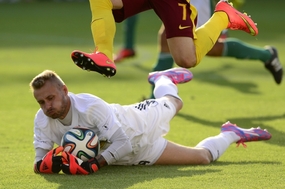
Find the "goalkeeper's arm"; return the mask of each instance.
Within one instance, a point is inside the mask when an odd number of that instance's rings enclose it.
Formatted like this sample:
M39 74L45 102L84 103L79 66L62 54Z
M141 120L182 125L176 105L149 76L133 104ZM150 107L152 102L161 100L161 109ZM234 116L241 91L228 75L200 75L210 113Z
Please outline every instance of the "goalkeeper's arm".
M42 158L50 151L45 149L40 148L36 148L35 151L35 155L36 153L35 158L35 165L36 163L37 162L39 161L42 160Z
M67 152L63 152L62 155L62 171L67 174L84 174L84 175L96 172L102 167L110 164L123 157L127 154L131 153L132 149L132 147L128 137L123 131L122 129L118 129L113 135L110 140L112 143L111 145L107 147L107 148L103 153L98 155L94 158L93 158L88 161L84 162L80 159Z
M109 146L101 153L102 157L97 157L97 159L102 168L102 165L109 165L120 159L128 154L132 152L132 146L128 136L125 133L120 127L119 129L115 131L113 135L110 139L111 143L111 145Z
M35 173L39 173L39 171L37 167L38 167L37 165L41 162L43 157L50 151L48 150L47 150L40 148L36 148L35 151L36 157L35 155L34 167L34 171Z

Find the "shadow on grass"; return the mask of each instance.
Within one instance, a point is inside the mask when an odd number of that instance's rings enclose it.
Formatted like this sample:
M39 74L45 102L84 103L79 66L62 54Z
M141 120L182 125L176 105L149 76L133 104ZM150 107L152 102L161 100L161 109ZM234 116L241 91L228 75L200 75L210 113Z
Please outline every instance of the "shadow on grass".
M191 181L191 177L196 176L213 173L220 172L220 170L205 166L109 166L103 168L96 173L89 175L67 175L63 174L55 175L42 175L46 180L50 182L54 182L60 184L60 188L107 188L109 189L114 188L119 189L123 188L127 188L140 183L145 183L150 182L157 179L173 179L177 178L186 177Z
M223 161L225 162L221 161L215 161L217 162L213 162L212 165L217 166L233 165L251 165L255 164L268 165L282 165L282 162L270 161L241 161L237 162Z
M280 119L285 119L285 114L281 115L270 116L254 117L250 117L232 118L228 118L227 120L240 126L244 128L259 127L263 128L261 129L266 129L272 134L272 138L268 141L265 142L267 143L280 146L285 146L285 136L284 138L285 133L278 130L276 128L266 124L263 123L267 121L272 121ZM220 128L223 123L215 121L206 120L201 118L186 114L179 112L176 116L181 117L191 122L195 122L205 126Z
M231 70L235 69L236 68L232 65L227 64L222 66L222 67L218 64L216 69L214 69L203 71L196 72L194 75L194 80L197 81L205 83L209 83L217 86L224 87L232 88L239 92L247 94L255 94L259 95L260 93L258 90L258 85L254 83L254 78L252 82L248 81L246 82L236 81L232 81L228 79L220 73ZM137 62L133 62L132 66L142 72L144 72L147 74L152 71L150 68L144 67L143 63ZM233 76L234 78L238 76Z
M215 174L221 172L221 170L217 168L221 166L234 165L240 165L259 164L263 165L267 164L280 165L280 162L264 161L251 161L229 162L223 162L219 161L215 162L208 166L190 166L186 165L176 166L165 166L161 165L151 166L111 166L105 167L96 173L89 175L67 175L63 174L55 175L42 175L47 181L59 184L59 188L106 188L110 189L114 188L119 189L123 188L127 188L135 185L144 183L147 189L149 183L155 180L159 180L159 182L163 182L166 180L168 181L170 186L174 184L172 179L180 179L184 177L188 179L186 180L190 183L198 176L215 173Z
M219 73L225 72L230 70L234 70L236 68L232 65L229 64L221 66L217 65L217 69L213 69L199 72L195 74L195 80L197 80L201 82L213 84L221 87L225 87L232 88L239 92L247 94L259 94L261 93L257 90L258 88L257 84L254 83L254 80L245 82L237 81L232 81L228 79ZM234 78L238 76L233 75L232 76L228 76L228 77L232 77Z
M152 72L152 68L145 67L143 62L138 61L134 61L132 64L132 66L139 70L140 71L144 72L144 74L145 72L147 76L148 74L148 73Z

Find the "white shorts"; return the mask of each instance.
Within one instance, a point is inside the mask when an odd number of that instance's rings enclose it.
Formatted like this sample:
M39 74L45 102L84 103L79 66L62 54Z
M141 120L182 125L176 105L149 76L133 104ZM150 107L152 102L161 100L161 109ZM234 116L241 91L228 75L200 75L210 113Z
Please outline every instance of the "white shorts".
M144 101L137 104L126 106L120 106L116 107L116 114L124 129L126 133L130 138L133 149L132 153L113 163L113 165L151 165L156 162L163 152L167 144L167 140L162 137L169 132L170 127L169 123L177 111L175 107L169 100L163 99L153 99Z

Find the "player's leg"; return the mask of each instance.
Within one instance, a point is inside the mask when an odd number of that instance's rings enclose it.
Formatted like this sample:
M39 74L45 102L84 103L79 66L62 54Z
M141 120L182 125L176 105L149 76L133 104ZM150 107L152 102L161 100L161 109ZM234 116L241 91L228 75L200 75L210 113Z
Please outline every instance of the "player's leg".
M272 55L268 49L257 47L244 42L236 38L228 38L223 41L225 47L224 48L222 56L227 57L233 57L238 59L242 59L259 60L265 63L266 62L267 62L271 59Z
M221 33L224 29L228 28L234 30L242 30L252 35L258 35L258 30L254 22L246 15L241 13L235 9L226 1L220 1L216 6L214 14L211 17L207 22L196 30L197 40L194 40L195 46L196 47L197 63L199 63L202 57L204 57L207 53L207 52L211 50ZM213 41L212 45L208 40L210 40L202 36L208 36ZM226 23L228 19L228 25L224 28ZM206 54L203 49L207 49Z
M136 0L136 4L131 0L89 0L92 14L92 19L91 28L94 41L97 50L93 53L85 53L81 51L72 51L72 58L76 65L85 70L98 72L105 76L110 77L116 74L116 66L113 61L113 41L116 29L115 22L121 22L125 19L141 12L151 9L150 5L146 3L146 0Z
M159 36L160 52L157 64L155 66L152 71L156 71L168 69L172 67L173 65L173 59L170 53L166 40L164 27L161 27L160 31L159 32ZM212 14L212 6L211 1L207 0L203 1L197 0L192 0L191 3L195 6L199 13L198 16L198 21L197 25L198 27L202 25L208 21ZM212 48L207 54L209 56L221 56L223 55L224 47L225 47L224 42L221 42L217 41ZM275 80L280 81L281 81L282 77L282 70L275 71L275 70L271 68L272 71L274 76ZM152 88L150 97L148 98L154 98L153 93L153 88ZM264 49L262 49L263 53L270 54L269 52ZM184 49L177 49L178 53L179 53ZM266 54L260 54L258 55L264 56ZM234 51L238 54L240 52ZM182 45L183 48L186 45ZM281 65L280 62L279 65Z
M253 35L257 35L258 31L253 21L249 17L244 14L242 14L235 9L228 3L224 1L220 1L216 7L215 12L209 20L203 25L196 30L188 30L189 33L193 31L192 36L189 34L184 37L175 37L178 36L183 36L181 30L188 29L184 27L180 27L180 30L176 30L174 26L177 26L177 20L176 24L168 21L170 18L163 20L166 30L167 38L170 51L176 63L180 66L188 68L192 67L197 65L201 60L213 46L217 40L220 34L224 29L228 28L234 30L242 30L247 32ZM194 21L196 10L193 6L188 7L185 4L186 8L182 10L186 10L185 14L190 16L186 16L186 18L192 18L192 20L187 22L185 21L187 27L191 25ZM181 14L181 7L180 9L177 9L177 14ZM193 29L194 24L190 27ZM179 21L181 22L185 20Z
M273 76L276 83L280 84L282 80L283 71L282 66L278 58L277 50L273 47L269 46L267 46L264 48L259 47L252 45L251 45L240 40L235 38L228 38L222 43L224 43L224 47L222 56L225 57L231 57L239 59L259 60L263 63L264 63L265 68L268 69Z
M112 12L113 6L117 6L112 2L118 2L118 0L114 1L115 0L99 0L93 1L95 0L90 0L90 6L92 14L92 16L91 29L94 42L95 45L96 43L97 51L104 53L110 60L112 60L113 50L113 39L115 34L116 28L114 18Z
M157 159L165 148L167 142L163 137L169 130L171 119L175 116L184 104L178 94L178 89L176 84L188 82L192 79L193 75L188 69L182 68L174 68L159 72L153 72L149 73L148 80L152 85L155 85L155 93L156 99L145 100L128 107L126 116L130 115L129 119L123 119L130 123L125 123L122 125L132 125L133 129L129 129L125 132L134 132L138 134L132 134L129 136L135 136L130 138L132 144L134 144L133 149L135 152L125 160L124 164L128 163L134 165L138 164L141 165L152 165ZM137 122L142 124L131 124Z
M124 35L123 33L124 41L124 45L122 49L115 55L114 59L115 63L119 62L127 58L135 56L135 38L136 28L138 17L138 15L134 15L134 16L127 18L124 22L123 28L124 30Z
M166 38L166 34L165 30L164 25L162 25L158 33L158 42L160 49L158 59L156 64L153 68L153 71L160 71L172 68L174 63L172 56L168 47L168 44ZM203 24L211 17L212 13L212 5L210 0L202 0L204 1L198 0L191 0L191 4L195 6L199 13L198 16L197 27L198 27ZM153 87L152 85L151 92L149 98L154 98L153 91ZM194 12L192 17L196 17L195 16ZM189 49L184 48L189 52L188 51ZM182 50L178 50L179 53Z
M170 53L166 39L164 25L162 24L160 29L158 33L158 36L159 52L158 58L156 63L152 69L153 72L157 71L161 71L166 70L172 68L174 63L171 53ZM155 98L153 94L154 85L152 85L151 88L151 92L148 98L151 99Z
M158 33L158 42L160 50L157 62L154 67L152 71L160 71L172 68L174 63L173 59L167 44L165 29L163 23ZM198 0L191 0L191 4L194 5L199 13L198 16L197 27L201 26L202 25L211 17L212 13L212 5L211 0L202 0L204 1ZM151 92L151 93L149 97L150 99L155 98L153 94L153 87L152 85Z
M281 83L283 72L282 66L278 58L277 50L273 47L268 47L262 48L251 45L244 42L240 40L233 38L225 38L225 39L217 41L213 47L207 54L207 56L224 57L231 57L239 59L244 59L259 60L264 63L266 69L268 69L273 76L276 83L279 84ZM197 28L207 22L207 20L211 17L212 13L212 5L210 0L206 0L202 1L198 0L191 0L191 4L195 6L198 12L198 17ZM234 6L238 9L244 4L244 0L233 0ZM219 38L220 39L223 34L221 34Z
M158 59L156 64L153 68L152 71L161 71L169 69L173 67L173 59L171 54L170 53L166 38L166 35L164 25L162 24L160 29L158 32L158 38L159 50L159 54Z
M153 85L154 89L153 93L156 99L157 98L167 97L173 103L176 108L176 113L181 109L183 104L182 103L181 99L178 95L178 89L176 85L177 84L189 82L193 77L192 73L188 70L184 68L174 68L163 71L161 71L153 72L149 73L148 79L149 83Z
M85 53L81 51L76 50L72 52L71 56L75 64L84 70L99 72L99 73L108 77L115 75L116 71L116 67L113 61L113 41L115 34L116 28L114 18L112 12L112 8L121 8L123 5L122 0L90 0L90 6L92 15L91 28L93 38L96 49L94 53Z
M222 57L230 57L243 60L259 60L263 63L265 67L273 76L276 83L279 84L281 83L283 75L283 69L278 57L278 54L277 49L271 46L266 46L263 48L252 45L244 42L236 38L227 38L223 40L218 40L211 50L207 53L207 56Z
M138 15L135 15L126 19L126 23L124 31L124 35L125 41L124 40L125 45L124 47L125 49L129 49L134 50L135 41L135 37L136 27L138 19Z
M173 164L171 165L186 164L194 165L201 164L208 164L213 161L217 160L227 149L232 143L236 143L245 145L244 142L268 140L271 138L271 134L266 131L268 130L263 130L259 128L244 129L239 127L234 124L228 122L223 124L221 128L221 133L218 135L213 137L209 137L203 140L194 147L193 148L176 144L169 141L164 151L160 157L155 164Z
M271 59L272 55L269 50L265 48L261 48L244 42L236 38L226 38L225 40L217 42L214 46L212 50L211 50L206 54L209 56L233 57L234 58L240 59L259 60L264 63L268 62Z
M204 148L201 148L189 147L178 144L168 141L166 147L161 155L155 163L155 165L200 165L209 164L212 160L211 152Z
M231 144L241 139L234 133L230 132L225 134L221 133L218 135L213 137L209 137L203 140L194 147L183 146L169 142L168 143L164 151L156 163L157 164L182 164L199 165L208 164L213 161L217 160L226 150Z

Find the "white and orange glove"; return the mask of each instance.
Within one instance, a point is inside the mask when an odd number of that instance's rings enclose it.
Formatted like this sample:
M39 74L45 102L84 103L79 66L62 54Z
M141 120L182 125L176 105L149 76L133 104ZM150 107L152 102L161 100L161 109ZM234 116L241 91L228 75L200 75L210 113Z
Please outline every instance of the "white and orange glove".
M34 165L34 172L37 173L45 173L47 174L58 173L61 171L62 163L62 157L59 153L63 152L63 147L60 146L56 148L51 150L39 161Z

